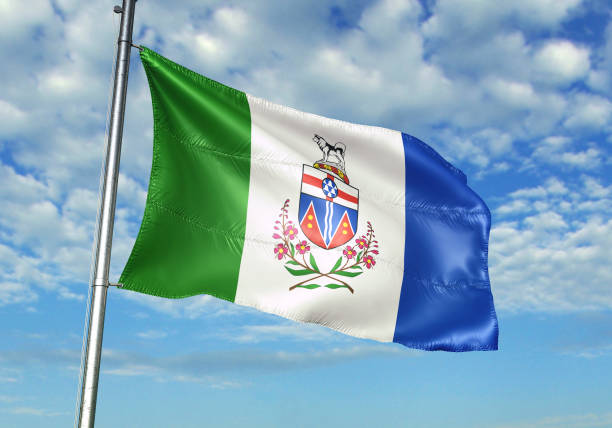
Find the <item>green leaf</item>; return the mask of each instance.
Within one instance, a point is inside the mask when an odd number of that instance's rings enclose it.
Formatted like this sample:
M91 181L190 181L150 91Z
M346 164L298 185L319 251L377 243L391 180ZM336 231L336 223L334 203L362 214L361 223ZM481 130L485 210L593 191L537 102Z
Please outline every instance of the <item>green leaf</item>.
M292 269L286 266L284 266L287 271L291 274L295 276L302 276L311 274L315 273L315 272L309 269L308 270L304 269Z
M295 255L295 247L293 243L290 243L291 256L294 257Z
M299 263L295 261L291 260L290 260L286 262L286 264L297 265L299 265Z
M349 268L346 269L355 269L362 270L362 267L358 265L354 265L356 266L352 266Z
M335 264L332 269L330 273L332 273L337 269L338 269L342 262L342 257L340 257Z
M338 275L350 277L355 277L363 273L362 271L354 272L343 271L333 272L334 275Z
M328 284L324 286L327 288L333 289L344 288L349 288L345 285L341 284Z
M359 252L356 259L356 263L359 263L361 259L362 253L363 255L363 250Z
M330 289L349 288L345 285L341 284L337 284L331 283L333 284L327 284L322 286L318 284L309 284L299 285L295 286L295 288L316 289L316 288L325 287Z
M315 260L315 259L312 253L310 253L310 262L312 266L316 272L320 272Z

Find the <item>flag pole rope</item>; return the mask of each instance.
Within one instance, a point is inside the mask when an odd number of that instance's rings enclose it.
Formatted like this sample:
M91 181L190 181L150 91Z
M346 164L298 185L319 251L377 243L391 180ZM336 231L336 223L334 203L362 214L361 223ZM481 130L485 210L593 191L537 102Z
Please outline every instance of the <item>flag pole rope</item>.
M74 419L73 426L76 427L79 419L80 405L82 390L83 373L84 369L89 323L88 323L91 307L91 296L93 287L89 286L86 301L86 309L84 319L82 342L78 384L77 389L77 398L75 404ZM109 133L110 116L113 92L113 80L116 66L115 62L111 62L111 68L108 79L107 110L105 125L105 140L107 140ZM100 166L100 172L97 205L101 207L102 199L102 192L104 181L104 168L107 149L106 146L102 151ZM88 284L93 284L94 276L94 271L97 243L97 235L94 235L94 240L92 241L90 267L90 272ZM116 19L113 19L114 31L114 33L118 38L119 30ZM100 211L98 210L95 224L98 225L100 220ZM112 58L115 58L117 54L117 45L115 45ZM113 11L113 18L115 18L117 12Z

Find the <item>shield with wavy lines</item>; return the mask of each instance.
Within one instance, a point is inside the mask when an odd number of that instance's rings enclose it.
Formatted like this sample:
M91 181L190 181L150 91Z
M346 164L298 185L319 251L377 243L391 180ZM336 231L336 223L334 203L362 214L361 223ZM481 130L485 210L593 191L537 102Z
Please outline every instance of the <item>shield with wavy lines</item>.
M324 249L331 249L342 245L351 240L357 231L359 191L331 172L320 169L307 165L303 165L303 169L299 207L299 222L301 230L312 243Z

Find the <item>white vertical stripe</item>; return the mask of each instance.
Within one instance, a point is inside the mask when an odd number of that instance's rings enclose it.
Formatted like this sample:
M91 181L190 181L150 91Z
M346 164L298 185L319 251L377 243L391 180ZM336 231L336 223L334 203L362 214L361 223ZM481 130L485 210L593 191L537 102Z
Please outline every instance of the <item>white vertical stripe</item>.
M404 156L401 133L385 129L351 124L300 112L248 96L252 122L251 143L251 164L246 236L235 302L299 321L319 323L351 335L385 341L393 340L403 272L404 236L405 223ZM315 134L322 135L331 145L341 140L346 146L345 162L350 184L359 189L359 213L357 236L346 245L354 245L354 239L366 233L366 221L371 221L382 253L376 257L376 267L355 278L341 277L355 289L354 295L345 289L318 288L313 290L297 289L289 291L289 287L307 278L292 276L283 267L284 261L277 260L273 251L277 241L272 239L273 227L285 199L290 198L289 216L299 230L298 210L303 164L311 165L322 157L321 151L312 139ZM309 243L321 271L328 272L342 253L344 246L328 251ZM311 281L321 284L331 283L328 278ZM306 238L300 230L299 237L292 243ZM320 226L329 227L327 222Z
M325 231L324 236L326 244L328 244L330 239L332 224L333 209L333 205L330 201L326 201L326 220Z

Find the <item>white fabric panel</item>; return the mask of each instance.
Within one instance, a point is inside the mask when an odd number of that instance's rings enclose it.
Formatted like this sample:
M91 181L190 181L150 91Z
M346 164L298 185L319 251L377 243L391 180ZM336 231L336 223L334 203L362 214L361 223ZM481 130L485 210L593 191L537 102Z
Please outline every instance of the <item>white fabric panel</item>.
M246 235L235 302L296 320L321 324L354 336L392 342L394 332L403 273L405 224L404 155L401 134L387 129L351 124L301 112L248 96L252 122L251 141L251 163ZM274 222L279 219L280 210L285 200L290 198L289 217L299 230L298 211L303 164L311 165L322 157L322 152L312 139L316 133L330 143L342 142L346 145L345 162L350 184L359 190L358 233L347 245L354 245L355 239L367 232L366 220L371 222L380 247L375 267L354 278L339 277L354 288L354 295L344 288L332 289L322 287L312 290L298 288L290 291L289 287L307 278L289 274L283 266L286 260L278 260L273 251L278 240L272 239ZM326 250L309 243L321 271L329 272L346 245L330 250ZM312 283L327 284L333 281L327 278L320 278ZM299 236L291 242L295 244L306 238L300 230Z

